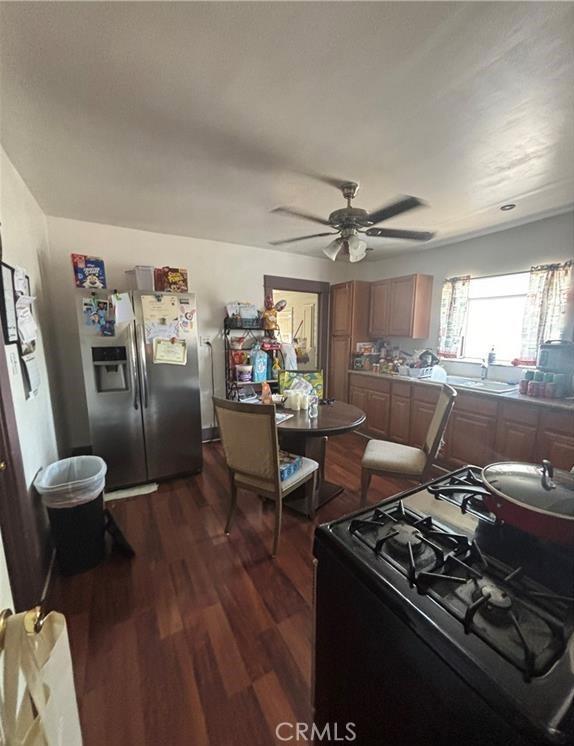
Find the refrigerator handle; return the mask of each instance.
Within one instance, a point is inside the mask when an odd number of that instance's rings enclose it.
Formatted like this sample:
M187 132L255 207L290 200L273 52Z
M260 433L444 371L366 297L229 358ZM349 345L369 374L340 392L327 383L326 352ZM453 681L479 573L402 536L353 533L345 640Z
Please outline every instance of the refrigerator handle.
M149 400L148 375L146 357L145 334L143 326L139 325L139 329L140 333L139 337L140 349L140 362L143 384L143 403L144 409L148 407ZM137 337L137 330L136 335Z
M134 393L133 405L135 410L139 409L140 392L139 385L139 379L137 367L137 353L134 329L134 325L133 323L129 325L129 341L132 375L132 385Z

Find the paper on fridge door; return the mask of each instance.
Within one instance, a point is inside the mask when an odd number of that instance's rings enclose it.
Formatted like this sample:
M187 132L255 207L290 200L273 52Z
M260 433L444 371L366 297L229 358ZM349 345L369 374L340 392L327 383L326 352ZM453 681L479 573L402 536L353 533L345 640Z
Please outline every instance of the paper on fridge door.
M187 361L187 342L182 339L166 339L154 338L153 343L153 363L179 365L186 365Z
M182 335L190 334L193 332L196 309L190 297L181 297L179 300L179 321L180 331Z
M146 343L152 343L155 338L166 339L178 338L180 329L179 316L179 299L174 295L158 295L150 294L141 296L142 311L144 323L145 335L145 339Z
M127 323L131 323L135 318L130 297L128 293L119 293L111 296L111 300L114 310L116 324Z

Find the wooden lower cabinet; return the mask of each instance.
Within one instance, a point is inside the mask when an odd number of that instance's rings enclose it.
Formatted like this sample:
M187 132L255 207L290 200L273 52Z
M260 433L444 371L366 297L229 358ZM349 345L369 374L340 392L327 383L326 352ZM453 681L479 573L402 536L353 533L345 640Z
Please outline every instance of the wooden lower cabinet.
M404 444L409 444L410 438L410 419L411 399L403 396L398 396L393 393L390 403L389 434L390 439L396 442Z
M437 461L446 468L452 469L469 464L483 466L496 461L517 461L540 463L543 458L549 459L556 468L570 470L574 465L574 410L552 408L521 401L512 401L483 396L459 390L446 432L443 446ZM374 437L419 447L423 446L441 388L427 384L350 373L351 402L366 412L367 416L364 431Z
M367 411L368 430L376 436L384 439L389 437L389 424L390 406L391 398L389 393L370 391L368 396Z
M426 441L426 438L435 409L435 404L413 400L411 408L410 431L410 444L421 449Z
M536 445L537 461L548 458L556 468L570 470L574 465L574 411L544 411L540 417L540 426L538 431Z
M368 431L369 425L370 415L368 403L369 395L369 391L365 389L351 385L349 387L349 403L364 411L367 416L365 423L358 429L361 431Z
M463 411L456 411L456 404L451 414L445 440L445 446L442 458L455 467L471 464L482 466L492 462L493 458L497 423L496 417L471 413Z
M539 408L517 403L502 403L500 410L497 425L497 429L493 460L507 460L527 462L532 462L536 460L536 445L539 420Z

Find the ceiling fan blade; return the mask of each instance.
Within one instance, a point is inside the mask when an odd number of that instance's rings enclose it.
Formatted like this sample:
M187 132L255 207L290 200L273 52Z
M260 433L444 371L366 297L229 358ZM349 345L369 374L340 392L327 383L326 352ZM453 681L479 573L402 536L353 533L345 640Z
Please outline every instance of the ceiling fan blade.
M433 232L396 229L376 228L370 228L365 231L366 235L373 237L394 238L422 241L430 241L435 235Z
M424 202L413 196L404 196L399 200L378 210L371 212L368 216L369 221L373 224L376 224L389 219L397 215L426 204Z
M353 183L353 181L348 179L341 179L324 174L313 172L305 172L307 176L327 184L336 188L340 190L345 184Z
M315 222L320 224L329 226L330 224L328 220L322 218L306 212L292 209L287 207L277 207L270 211L274 213L282 214Z
M336 234L333 232L326 232L322 233L308 235L284 240L274 241L268 242L272 245L278 245L287 244L304 240L317 237L322 237Z

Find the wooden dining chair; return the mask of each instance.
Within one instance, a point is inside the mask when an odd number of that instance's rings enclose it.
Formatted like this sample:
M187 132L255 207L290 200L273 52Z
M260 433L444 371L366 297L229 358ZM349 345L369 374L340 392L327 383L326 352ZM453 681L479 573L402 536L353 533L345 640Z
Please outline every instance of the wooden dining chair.
M213 401L222 444L229 473L231 498L225 532L229 534L234 513L236 508L238 488L253 492L261 496L275 501L275 518L272 557L276 556L278 548L282 515L282 502L286 496L311 479L313 480L312 490L308 490L309 514L313 513L313 503L316 486L317 471L320 465L315 461L302 456L302 465L293 475L285 480L280 479L279 463L280 449L279 451L274 405L246 404L213 397Z
M373 474L386 475L394 477L415 479L421 482L427 481L443 439L449 417L453 407L457 393L455 389L443 383L423 447L419 448L375 439L369 440L362 458L361 485L361 505L366 505L369 486Z

